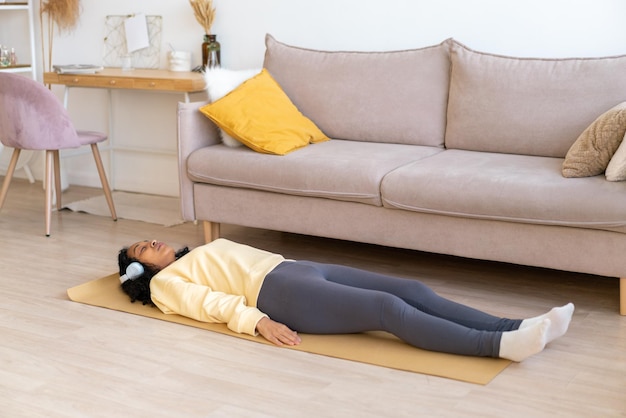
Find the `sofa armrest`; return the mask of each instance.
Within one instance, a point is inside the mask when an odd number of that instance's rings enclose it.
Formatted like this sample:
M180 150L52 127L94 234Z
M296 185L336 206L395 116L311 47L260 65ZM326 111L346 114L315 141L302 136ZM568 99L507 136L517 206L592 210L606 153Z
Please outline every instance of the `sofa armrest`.
M193 195L193 182L187 177L187 158L194 150L221 143L217 127L205 116L198 109L209 102L204 101L202 102L192 102L188 103L182 102L178 103L177 120L178 169L180 192L181 212L183 219L187 221L196 221Z

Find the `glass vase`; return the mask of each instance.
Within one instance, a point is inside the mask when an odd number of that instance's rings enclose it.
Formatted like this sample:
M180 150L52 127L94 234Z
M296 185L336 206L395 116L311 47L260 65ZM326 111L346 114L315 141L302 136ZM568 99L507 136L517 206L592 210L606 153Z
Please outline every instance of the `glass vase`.
M221 61L221 47L220 43L216 40L216 35L212 34L205 34L204 37L202 47L202 68L205 70L215 68L219 68Z

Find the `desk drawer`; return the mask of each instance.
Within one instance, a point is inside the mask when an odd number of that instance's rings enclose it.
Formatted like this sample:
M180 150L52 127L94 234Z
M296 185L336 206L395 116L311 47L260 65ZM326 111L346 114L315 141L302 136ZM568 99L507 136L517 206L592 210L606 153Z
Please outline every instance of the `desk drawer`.
M134 79L134 88L137 89L155 90L168 91L175 90L175 84L174 80L152 79Z
M68 86L81 87L121 88L129 89L133 88L133 80L128 78L114 77L108 77L84 75L74 75L69 74L65 75L59 75L60 82Z

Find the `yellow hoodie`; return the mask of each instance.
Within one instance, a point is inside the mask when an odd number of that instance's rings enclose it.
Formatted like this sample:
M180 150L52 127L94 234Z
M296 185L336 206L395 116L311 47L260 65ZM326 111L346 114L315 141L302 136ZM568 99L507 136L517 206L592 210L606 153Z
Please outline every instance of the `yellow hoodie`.
M196 248L155 275L150 283L151 297L155 305L166 314L178 314L203 322L226 323L229 329L235 332L256 335L256 326L259 320L267 316L256 308L258 295L266 275L286 259L282 256L224 239L218 239L210 243Z

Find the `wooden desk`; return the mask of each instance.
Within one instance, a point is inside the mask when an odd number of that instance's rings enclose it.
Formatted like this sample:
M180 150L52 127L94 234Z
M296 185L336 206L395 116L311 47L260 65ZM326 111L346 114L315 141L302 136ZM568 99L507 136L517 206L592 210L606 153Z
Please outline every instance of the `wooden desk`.
M173 72L168 70L146 69L123 70L119 68L106 68L101 71L93 74L59 74L55 72L44 72L43 77L44 84L65 85L64 104L68 108L69 92L71 88L100 88L108 90L109 112L109 144L108 149L114 151L116 147L113 136L113 114L111 92L118 89L137 90L184 94L185 102L189 102L189 93L202 92L205 88L205 82L203 74L195 72ZM114 162L113 153L111 153L109 175L111 187L115 188ZM66 183L62 172L62 183Z
M185 101L189 100L189 93L205 90L205 82L202 74L194 72L173 72L168 70L148 69L137 69L125 71L119 68L107 68L95 74L59 74L55 72L45 72L43 79L44 84L55 84L64 85L68 88L75 87L140 90L150 90L164 92L176 92L185 94Z

